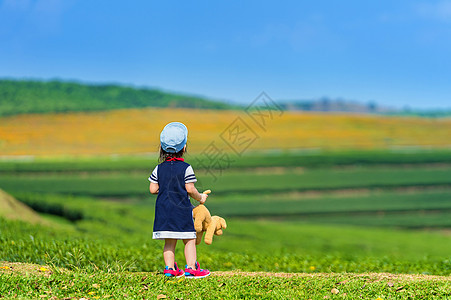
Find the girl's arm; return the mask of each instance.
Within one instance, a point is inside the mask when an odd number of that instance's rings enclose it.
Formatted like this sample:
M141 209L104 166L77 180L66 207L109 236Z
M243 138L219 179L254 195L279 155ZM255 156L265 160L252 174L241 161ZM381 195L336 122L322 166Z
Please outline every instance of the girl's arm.
M205 202L208 196L207 194L203 194L199 193L195 186L194 187L194 183L190 182L192 183L185 183L185 187L189 195L194 199L200 202L200 204L206 203Z
M149 189L151 194L158 194L159 189L159 185L160 184L156 183L151 182L150 185Z

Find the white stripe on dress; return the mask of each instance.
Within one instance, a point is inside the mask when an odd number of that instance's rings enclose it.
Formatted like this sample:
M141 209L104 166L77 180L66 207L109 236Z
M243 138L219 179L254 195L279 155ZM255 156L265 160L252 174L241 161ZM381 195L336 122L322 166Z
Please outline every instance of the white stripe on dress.
M159 239L157 240L166 239L195 239L196 237L196 232L183 232L163 231L156 231L158 232L153 232L153 239Z

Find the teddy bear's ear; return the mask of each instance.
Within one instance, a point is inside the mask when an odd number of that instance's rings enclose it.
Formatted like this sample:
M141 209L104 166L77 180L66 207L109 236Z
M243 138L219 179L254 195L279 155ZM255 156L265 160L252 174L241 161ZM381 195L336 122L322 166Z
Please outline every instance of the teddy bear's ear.
M203 235L204 232L202 231L200 232L195 233L197 234L196 239L196 245L199 245L201 243Z
M212 244L214 232L216 231L216 226L217 228L218 220L216 216L212 217L211 222L208 227L205 234L204 241L207 245L211 245Z
M220 219L220 223L222 228L225 229L227 228L227 225L225 219L221 218Z
M198 215L196 215L194 221L194 227L196 232L201 232L202 230L202 225L203 219Z

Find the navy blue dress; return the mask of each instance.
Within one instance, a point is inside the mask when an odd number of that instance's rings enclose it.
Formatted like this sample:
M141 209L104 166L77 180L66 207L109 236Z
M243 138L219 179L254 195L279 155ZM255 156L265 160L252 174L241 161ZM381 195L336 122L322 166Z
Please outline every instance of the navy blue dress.
M193 216L192 211L193 207L185 187L185 183L193 182L197 181L191 166L187 163L181 160L174 161L166 161L158 165L153 171L148 180L159 184L159 190L156 202L153 235L153 239L164 239L168 238L175 239L192 239L196 238L196 233L194 227Z

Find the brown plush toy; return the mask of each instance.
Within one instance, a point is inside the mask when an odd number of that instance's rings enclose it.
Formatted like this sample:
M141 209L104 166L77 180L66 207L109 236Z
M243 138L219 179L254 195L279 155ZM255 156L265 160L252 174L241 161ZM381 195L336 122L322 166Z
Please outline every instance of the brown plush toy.
M204 240L206 244L210 245L212 243L213 235L223 235L222 229L224 229L227 227L226 222L224 219L218 216L214 216L212 217L208 209L202 203L193 209L194 226L196 231L197 236L196 240L196 244L200 244L204 231L206 234ZM203 193L209 194L212 191L208 190Z

